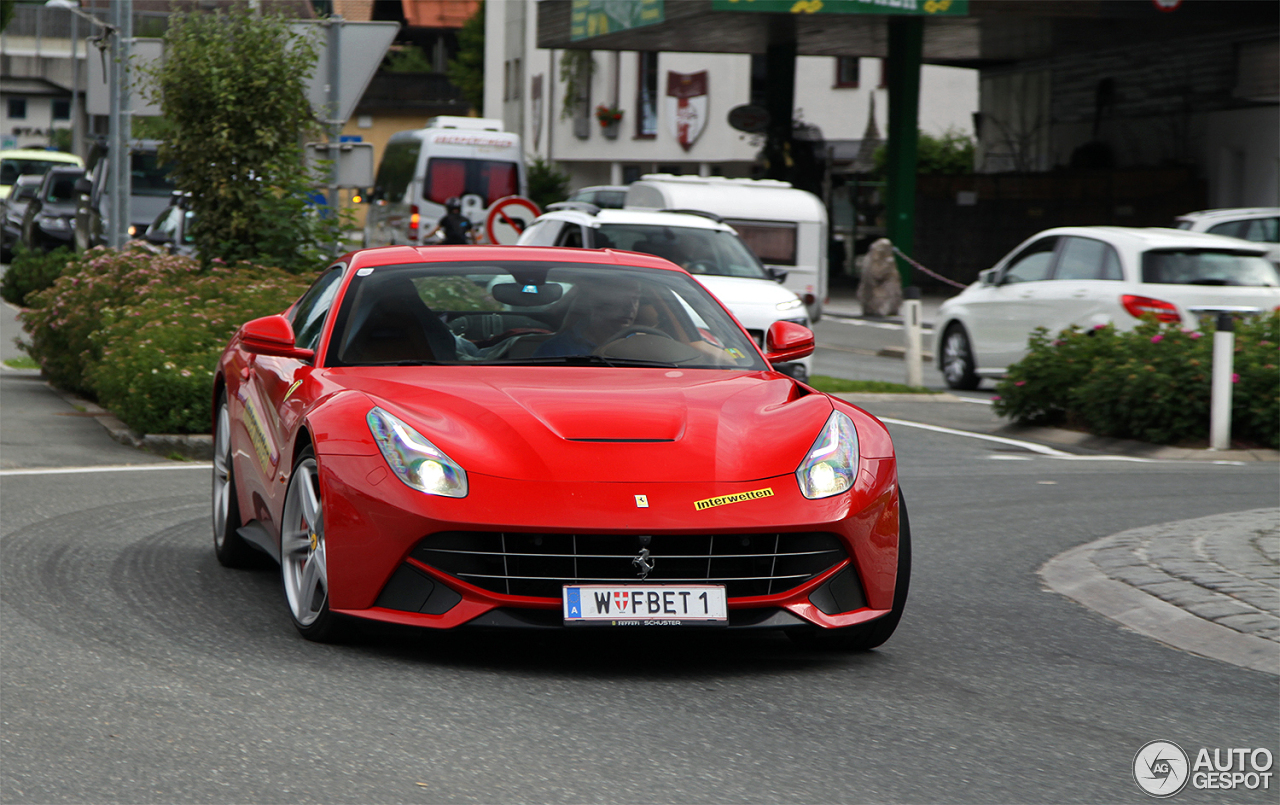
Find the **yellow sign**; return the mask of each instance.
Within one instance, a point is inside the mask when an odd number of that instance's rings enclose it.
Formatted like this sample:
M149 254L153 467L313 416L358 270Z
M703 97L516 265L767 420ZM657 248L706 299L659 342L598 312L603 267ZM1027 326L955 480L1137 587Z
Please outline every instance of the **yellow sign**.
M740 493L720 496L694 502L695 509L699 511L719 506L759 499L773 496L772 487Z

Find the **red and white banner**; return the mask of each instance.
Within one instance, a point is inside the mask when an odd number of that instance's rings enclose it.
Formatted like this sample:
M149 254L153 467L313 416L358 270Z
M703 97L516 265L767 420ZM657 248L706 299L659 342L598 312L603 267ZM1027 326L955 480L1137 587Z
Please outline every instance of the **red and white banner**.
M706 70L695 73L685 74L668 71L666 98L666 119L670 122L672 134L686 151L690 149L705 127L708 111L708 75Z

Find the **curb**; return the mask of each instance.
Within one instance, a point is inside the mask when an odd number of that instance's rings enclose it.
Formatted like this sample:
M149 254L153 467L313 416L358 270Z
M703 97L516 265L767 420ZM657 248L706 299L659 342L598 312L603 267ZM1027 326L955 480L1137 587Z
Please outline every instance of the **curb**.
M56 388L46 381L45 385L71 406L83 410L104 427L112 439L122 444L150 452L163 457L169 458L176 454L186 459L202 461L211 461L213 457L213 440L210 434L139 434L133 431L113 414L97 404Z
M1110 454L1131 456L1160 460L1243 462L1280 462L1280 451L1264 448L1249 449L1215 450L1204 448L1184 448L1153 444L1140 441L1103 437L1081 432L1050 427L1007 424L993 432L1001 435L1054 445L1075 447Z
M1128 535L1161 527L1155 526L1121 532L1071 549L1045 563L1037 572L1048 589L1139 633L1180 650L1280 677L1280 643L1243 633L1192 614L1179 607L1108 576L1092 559L1094 554Z

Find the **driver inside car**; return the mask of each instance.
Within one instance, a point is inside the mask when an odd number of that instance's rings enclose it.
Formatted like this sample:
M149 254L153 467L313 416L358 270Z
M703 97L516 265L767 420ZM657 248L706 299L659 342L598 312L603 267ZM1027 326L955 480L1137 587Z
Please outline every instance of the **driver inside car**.
M647 310L652 314L652 305L642 305L640 286L634 279L621 277L580 284L578 296L565 319L565 324L557 334L541 344L533 357L557 357L594 354L606 344L635 336L671 337L661 329L645 326L649 319L637 323L637 317ZM718 365L736 365L742 354L700 339L684 345L702 354L707 362Z
M553 337L542 343L534 353L535 357L555 357L590 354L634 324L640 305L640 290L638 282L627 277L581 284L579 296L566 319L565 327Z

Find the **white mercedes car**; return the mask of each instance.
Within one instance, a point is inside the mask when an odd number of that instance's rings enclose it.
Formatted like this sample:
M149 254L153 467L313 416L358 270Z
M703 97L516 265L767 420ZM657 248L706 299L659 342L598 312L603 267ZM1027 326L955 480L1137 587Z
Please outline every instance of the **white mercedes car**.
M1026 354L1029 336L1037 326L1055 333L1073 325L1087 328L1110 323L1123 330L1132 329L1146 313L1191 329L1199 326L1201 316L1223 311L1247 314L1273 310L1280 305L1280 274L1266 256L1266 246L1228 237L1169 229L1097 226L1053 228L1029 238L991 268L980 273L979 280L941 305L935 321L935 355L947 386L957 389L974 389L986 377L998 377Z
M812 327L803 303L795 293L780 284L786 275L767 270L731 227L714 214L690 211L639 211L600 208L592 204L571 201L552 205L522 233L517 245L620 249L656 255L683 267L726 306L759 345L763 345L764 334L775 321L788 321ZM811 370L811 356L798 361L776 365L777 370L806 382Z

